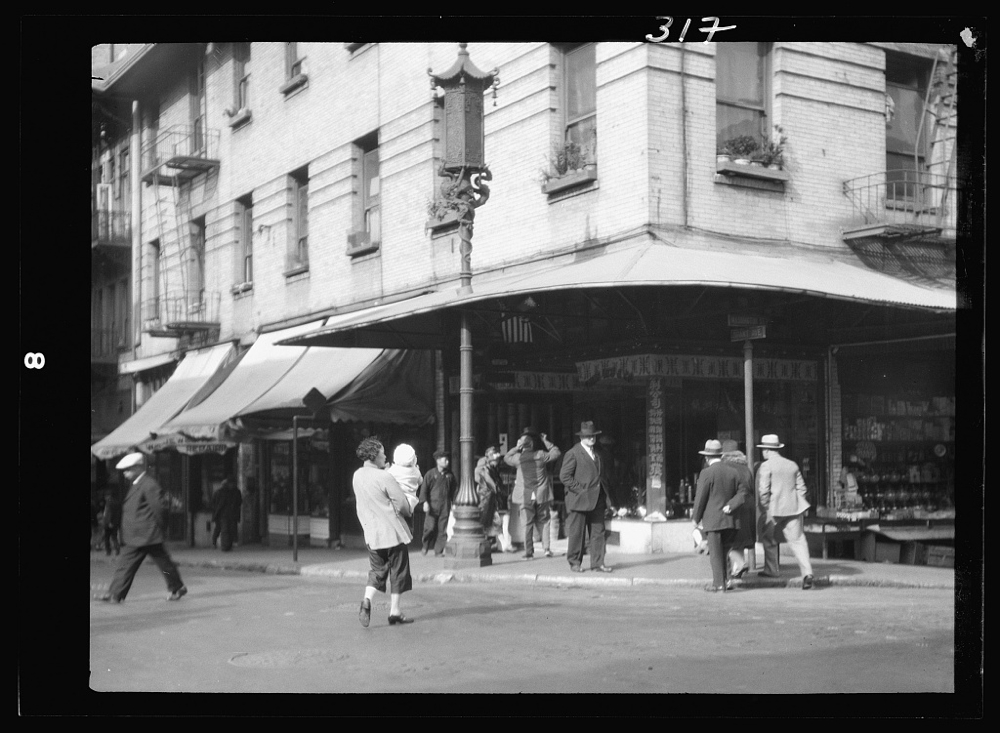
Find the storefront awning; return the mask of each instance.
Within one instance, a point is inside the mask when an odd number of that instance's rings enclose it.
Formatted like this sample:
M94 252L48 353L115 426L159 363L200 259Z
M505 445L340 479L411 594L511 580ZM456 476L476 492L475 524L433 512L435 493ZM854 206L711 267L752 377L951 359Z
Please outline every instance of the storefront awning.
M471 308L483 301L538 292L591 288L616 288L638 286L703 286L778 291L883 305L923 308L949 313L957 309L957 291L901 279L840 260L812 255L807 258L790 259L773 255L676 247L667 243L648 240L609 252L582 251L568 259L561 258L512 272L474 278L471 293L451 288L330 318L324 327L309 334L284 340L285 344L340 346L388 346L407 345L412 348L432 348L437 345L442 326L439 313L445 308Z
M425 423L434 416L430 354L378 349L338 349L278 346L276 342L309 333L324 325L322 321L261 335L222 383L202 402L179 414L162 427L162 432L182 435L194 439L220 440L231 433L230 421L246 418L287 424L294 415L310 415L311 411L303 405L303 397L313 389L321 392L330 408L332 420L360 420L413 424Z
M134 448L142 446L158 432L163 424L178 414L225 363L235 355L233 345L229 342L187 353L167 382L141 406L138 411L103 439L92 445L91 451L98 459L109 459L126 453Z

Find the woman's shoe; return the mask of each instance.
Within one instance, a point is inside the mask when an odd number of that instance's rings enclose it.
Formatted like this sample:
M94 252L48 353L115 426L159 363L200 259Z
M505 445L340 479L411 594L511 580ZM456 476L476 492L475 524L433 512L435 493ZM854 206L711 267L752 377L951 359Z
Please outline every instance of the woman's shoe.
M371 606L370 600L364 599L361 604L359 612L359 619L362 626L367 628L370 622Z
M413 623L413 619L409 618L402 614L397 615L390 615L388 618L389 625L402 624L408 624Z
M730 576L734 579L740 579L748 570L748 566L744 565L738 570L733 572Z

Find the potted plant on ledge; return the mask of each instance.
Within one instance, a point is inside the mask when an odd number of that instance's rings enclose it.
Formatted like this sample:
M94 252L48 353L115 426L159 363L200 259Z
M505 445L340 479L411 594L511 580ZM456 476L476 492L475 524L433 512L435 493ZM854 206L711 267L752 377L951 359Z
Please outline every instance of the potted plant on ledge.
M549 193L596 180L596 164L595 160L596 142L596 137L593 144L585 147L572 140L568 140L561 144L553 145L552 156L548 158L549 168L541 170L541 180L544 192Z
M787 141L787 137L783 134L783 129L778 125L774 125L775 135L769 140L765 140L760 148L759 157L762 164L772 170L779 170L783 169L784 163L784 152Z
M760 149L760 144L757 139L749 135L742 135L727 140L723 146L723 150L732 156L734 163L741 165L748 165L753 157Z

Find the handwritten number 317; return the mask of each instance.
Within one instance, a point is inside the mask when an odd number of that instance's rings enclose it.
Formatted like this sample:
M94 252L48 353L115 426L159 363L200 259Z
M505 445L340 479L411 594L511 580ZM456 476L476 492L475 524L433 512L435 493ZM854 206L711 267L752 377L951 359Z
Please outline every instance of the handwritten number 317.
M735 25L719 27L719 18L714 16L702 17L702 22L711 22L712 25L699 28L698 30L708 34L703 43L707 43L712 42L715 32L733 29L737 26ZM669 35L669 30L672 25L674 20L672 16L656 16L658 20L666 20L665 24L661 25L659 29L663 32L662 36L654 38L651 33L645 36L646 40L652 42L661 42L667 39ZM678 38L679 42L683 42L692 20L688 18Z

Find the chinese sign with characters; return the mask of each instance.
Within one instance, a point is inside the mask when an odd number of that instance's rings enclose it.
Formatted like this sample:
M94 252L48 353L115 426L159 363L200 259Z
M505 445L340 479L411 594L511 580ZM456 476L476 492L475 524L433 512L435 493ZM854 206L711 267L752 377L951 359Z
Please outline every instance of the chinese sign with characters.
M742 357L691 355L652 355L648 354L607 358L577 363L577 376L582 383L589 383L605 379L619 379L628 380L658 377L701 378L714 379L741 379L744 375L744 361ZM817 380L818 362L811 360L797 360L758 358L753 360L753 378L760 380L797 381L813 381Z

